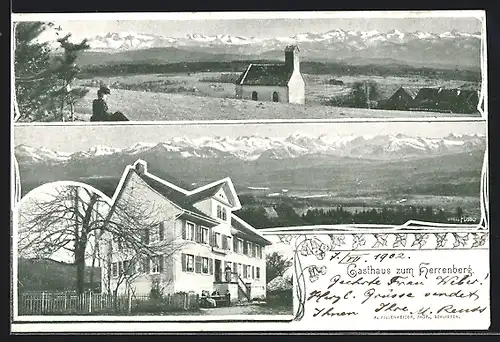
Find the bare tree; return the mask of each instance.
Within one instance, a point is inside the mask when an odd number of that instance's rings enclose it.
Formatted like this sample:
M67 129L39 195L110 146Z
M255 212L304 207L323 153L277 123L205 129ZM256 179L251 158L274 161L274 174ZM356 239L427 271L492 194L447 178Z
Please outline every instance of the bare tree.
M170 219L160 215L164 211L162 207L142 199L138 196L123 196L111 206L107 201L96 193L86 188L72 185L64 185L53 189L47 193L23 203L20 209L18 250L20 256L35 257L50 257L64 253L71 257L76 268L76 293L84 293L84 287L86 260L99 261L103 260L100 252L101 246L107 246L112 239L119 241L123 249L122 254L131 258L152 257L160 254L171 255L180 248L173 237L157 241L150 240L150 232L164 226L164 221ZM115 255L113 249L106 251ZM179 215L180 211L173 214Z
M125 294L130 297L135 296L135 288L132 283L139 277L148 275L152 269L158 273L153 276L152 282L158 282L163 287L168 286L172 281L172 279L159 279L166 269L168 260L173 259L175 254L185 244L171 239L167 239L158 234L158 240L154 241L146 241L148 248L139 253L135 248L131 248L127 245L128 239L123 239L123 235L116 235L110 239L102 238L99 242L107 247L99 250L105 251L102 256L103 263L106 267L105 274L103 281L107 293L113 295L115 305L117 302L117 298L120 287L125 286ZM164 226L160 224L159 229L164 229Z

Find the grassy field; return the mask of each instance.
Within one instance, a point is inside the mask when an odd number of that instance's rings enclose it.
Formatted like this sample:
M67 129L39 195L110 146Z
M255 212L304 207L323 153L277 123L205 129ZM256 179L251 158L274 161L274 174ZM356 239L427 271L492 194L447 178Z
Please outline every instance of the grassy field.
M88 86L95 85L102 81L117 89L183 94L221 98L234 98L235 92L234 82L240 73L222 72L200 72L196 73L151 74L119 76L98 78L88 80L80 80L80 84ZM310 104L321 104L333 96L340 96L348 93L353 83L358 81L367 80L368 77L357 76L311 75L305 74L306 88L306 101ZM420 88L425 87L441 87L452 88L473 83L457 80L440 80L422 77L373 76L369 76L369 80L376 82L379 86L380 95L382 99L388 98L401 86ZM331 80L342 81L343 85L329 84Z
M142 92L130 90L113 89L108 101L109 111L121 111L132 121L194 120L243 120L252 119L256 120L263 119L327 119L350 118L386 118L419 117L427 118L432 117L464 117L464 114L452 114L428 112L381 110L358 108L347 108L326 106L313 103L302 105L244 100L180 94L149 92ZM76 104L75 109L79 120L89 121L92 111L92 101L96 96L97 88L90 88L90 93Z

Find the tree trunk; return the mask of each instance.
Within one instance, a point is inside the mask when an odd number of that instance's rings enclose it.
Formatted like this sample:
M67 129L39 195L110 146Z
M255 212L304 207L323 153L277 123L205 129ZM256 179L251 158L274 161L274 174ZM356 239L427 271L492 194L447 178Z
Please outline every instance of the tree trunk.
M83 293L84 293L85 273L85 251L80 248L78 248L75 252L75 261L77 270L76 271L76 286L77 294L79 295Z
M92 259L92 267L90 273L90 279L89 281L91 286L93 286L94 277L95 267L95 263L97 255L97 252L99 248L99 244L98 240L99 240L101 234L96 234L97 237L94 244L95 244L94 247Z
M114 311L117 313L119 311L118 304L118 293L117 295L118 290L117 288L113 290L113 303Z
M70 121L74 121L74 108L73 104L72 99L70 99L71 103L70 101Z
M64 122L64 108L65 96L64 96L61 101L60 114L61 123L62 122Z

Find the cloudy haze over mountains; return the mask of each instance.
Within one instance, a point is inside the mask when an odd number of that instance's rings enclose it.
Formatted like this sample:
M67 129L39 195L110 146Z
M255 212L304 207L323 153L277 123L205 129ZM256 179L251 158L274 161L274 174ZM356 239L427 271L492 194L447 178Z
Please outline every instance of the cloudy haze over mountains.
M190 158L234 158L245 161L287 159L309 155L338 156L368 159L392 159L424 157L466 152L485 148L486 141L483 135L473 135L451 134L443 138L433 138L411 137L403 134L391 135L359 136L330 136L326 135L314 136L299 133L295 133L285 138L272 138L255 135L232 138L219 136L194 138L180 137L170 139L157 143L148 143L138 142L132 146L125 148L117 148L109 146L97 145L87 150L70 153L63 152L41 147L33 147L21 144L15 147L15 156L20 163L59 162L120 154L140 157L145 154L153 154L159 157L168 159L177 158L183 159Z

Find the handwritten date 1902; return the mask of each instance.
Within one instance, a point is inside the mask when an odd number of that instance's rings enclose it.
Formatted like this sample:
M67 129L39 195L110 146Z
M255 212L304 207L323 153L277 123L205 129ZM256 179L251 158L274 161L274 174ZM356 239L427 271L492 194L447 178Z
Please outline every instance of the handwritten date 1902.
M386 259L405 259L409 258L405 256L404 253L400 252L401 253L383 253L374 255L374 260L381 262L382 262Z

